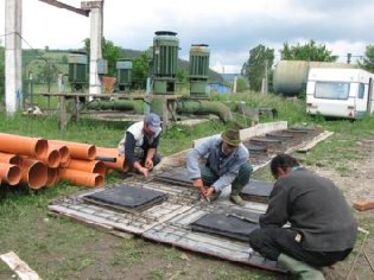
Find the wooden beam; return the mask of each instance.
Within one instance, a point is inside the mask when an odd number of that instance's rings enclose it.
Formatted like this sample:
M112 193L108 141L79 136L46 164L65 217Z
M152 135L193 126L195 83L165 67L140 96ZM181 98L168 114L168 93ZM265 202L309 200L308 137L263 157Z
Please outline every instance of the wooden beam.
M4 261L10 268L13 271L18 275L19 279L24 280L41 280L41 279L38 274L34 271L24 262L13 252L12 251L6 254L0 255L0 259Z
M74 7L56 0L38 0L40 1L53 6L60 8L66 9L70 11L74 12L87 17L89 16L89 11Z

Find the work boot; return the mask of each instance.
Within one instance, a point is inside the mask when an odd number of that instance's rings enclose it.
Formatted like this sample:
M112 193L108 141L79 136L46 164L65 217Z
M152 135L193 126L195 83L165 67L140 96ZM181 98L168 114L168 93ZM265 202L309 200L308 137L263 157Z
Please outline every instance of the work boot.
M278 264L283 268L289 271L294 278L291 279L310 280L323 280L325 279L323 275L322 271L311 266L306 263L303 262L295 259L285 254L281 254L278 258Z
M231 194L230 196L230 200L234 203L240 206L244 206L245 204L244 200L242 199L240 195Z

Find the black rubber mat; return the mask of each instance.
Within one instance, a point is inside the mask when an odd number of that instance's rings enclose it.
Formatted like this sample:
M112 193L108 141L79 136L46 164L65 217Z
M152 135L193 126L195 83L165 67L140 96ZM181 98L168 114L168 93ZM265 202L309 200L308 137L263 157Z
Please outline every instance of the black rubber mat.
M291 139L295 136L294 135L290 133L285 133L276 132L272 133L267 133L266 136L268 138L272 138L282 140L286 140Z
M251 181L242 189L240 196L241 195L243 199L251 201L262 202L267 202L270 195L273 189L273 183L269 182L253 180L249 180Z
M251 154L252 153L263 153L267 152L267 148L266 146L254 145L248 143L244 143L244 144Z
M141 211L149 208L164 201L168 198L168 195L164 193L144 188L134 187L124 185L108 189L85 196L83 199L87 201L92 203L101 205L120 210L127 211Z
M255 137L250 139L250 143L252 143L256 145L260 145L275 144L282 144L282 140L278 139L262 137Z
M192 186L192 181L189 179L187 169L186 167L177 167L159 174L155 176L155 180L156 179L163 182L185 186Z
M246 242L249 241L249 235L254 229L260 228L258 224L252 222L248 222L244 216L239 215L235 213L229 213L227 214L208 214L202 217L194 222L190 224L192 230L195 231L222 236Z
M306 134L313 131L315 129L310 128L296 127L292 127L288 129L287 132L290 133L299 133Z

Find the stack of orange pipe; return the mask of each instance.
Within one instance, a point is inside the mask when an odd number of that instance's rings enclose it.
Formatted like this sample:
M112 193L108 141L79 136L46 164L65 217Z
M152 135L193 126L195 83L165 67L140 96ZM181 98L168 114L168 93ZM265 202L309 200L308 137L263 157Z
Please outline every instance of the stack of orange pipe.
M10 185L16 185L20 183L26 184L32 189L39 189L46 186L49 187L53 186L61 179L67 180L78 186L95 187L104 185L104 177L108 169L115 169L121 171L125 171L125 157L119 154L116 148L107 148L101 147L97 148L93 145L75 142L28 137L10 134L0 133L0 182L6 183ZM116 158L116 162L104 162L95 160L96 156L105 157L112 157Z

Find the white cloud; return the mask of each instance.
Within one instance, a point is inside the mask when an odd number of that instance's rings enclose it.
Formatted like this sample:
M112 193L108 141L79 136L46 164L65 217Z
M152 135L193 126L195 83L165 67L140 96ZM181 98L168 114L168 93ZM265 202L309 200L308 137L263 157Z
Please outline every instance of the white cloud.
M374 27L374 21L371 16L374 12L374 5L372 1L336 0L326 1L316 0L309 3L299 0L237 0L233 1L221 0L162 0L158 1L140 0L135 1L105 0L104 33L106 38L125 48L143 50L148 48L152 43L154 32L158 30L170 30L178 32L181 49L180 56L188 59L188 49L192 43L208 43L211 49L211 67L221 72L224 65L226 73L240 70L242 65L248 58L248 50L261 43L275 49L276 59L279 59L278 51L286 40L293 45L298 42L303 43L312 39L324 44L336 54L343 56L348 52L355 54L363 54L366 45L374 41L374 35L371 31ZM51 48L77 48L83 46L82 40L89 37L89 19L65 10L50 6L37 0L23 0L23 36L34 48L42 48L47 45ZM4 30L4 1L0 1L0 35ZM65 3L80 7L80 0L59 0Z

